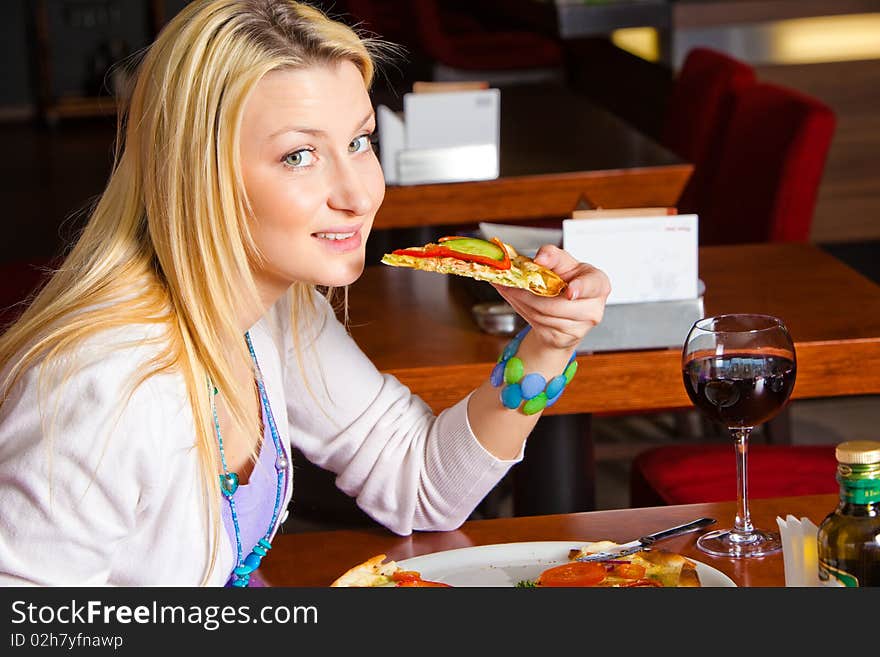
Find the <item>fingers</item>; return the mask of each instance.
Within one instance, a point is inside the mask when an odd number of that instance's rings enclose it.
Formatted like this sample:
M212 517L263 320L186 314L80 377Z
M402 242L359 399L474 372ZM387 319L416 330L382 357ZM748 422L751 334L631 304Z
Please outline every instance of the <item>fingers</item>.
M565 251L554 245L546 244L539 248L533 260L537 263L552 270L558 274L562 275L578 265L581 264Z
M533 259L537 263L552 270L565 280L568 284L565 294L567 299L572 300L591 298L607 297L611 292L610 282L604 272L586 263L582 263L574 258L566 251L550 244L544 244L538 251Z
M594 298L583 297L577 304L571 303L568 299L541 297L520 289L499 286L495 286L503 298L524 318L532 325L537 323L562 330L572 322L576 324L584 324L591 327L598 323L602 318L604 310L604 297Z
M607 298L611 291L610 282L605 273L589 265L584 264L580 264L573 278L569 281L565 292L566 296L569 300L602 298Z

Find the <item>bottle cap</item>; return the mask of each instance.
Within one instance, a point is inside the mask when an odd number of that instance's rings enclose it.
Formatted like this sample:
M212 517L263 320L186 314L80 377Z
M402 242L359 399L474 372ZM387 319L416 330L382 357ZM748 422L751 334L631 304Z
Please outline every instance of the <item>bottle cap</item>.
M880 463L880 442L876 441L847 441L837 445L835 453L837 462L847 464L867 464Z

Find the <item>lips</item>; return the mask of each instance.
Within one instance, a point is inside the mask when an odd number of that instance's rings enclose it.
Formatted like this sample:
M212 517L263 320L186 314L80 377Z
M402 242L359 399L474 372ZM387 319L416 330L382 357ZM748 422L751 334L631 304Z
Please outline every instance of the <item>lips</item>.
M320 244L329 250L334 253L344 253L358 249L361 245L362 241L360 233L361 225L349 225L330 227L312 233L312 237L316 239Z

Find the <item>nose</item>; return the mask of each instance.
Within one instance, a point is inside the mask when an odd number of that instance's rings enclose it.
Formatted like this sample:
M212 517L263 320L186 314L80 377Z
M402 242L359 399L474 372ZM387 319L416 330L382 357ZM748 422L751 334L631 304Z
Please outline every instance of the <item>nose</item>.
M368 183L358 165L349 158L342 158L334 169L328 202L332 208L359 216L367 214L373 208L373 200Z

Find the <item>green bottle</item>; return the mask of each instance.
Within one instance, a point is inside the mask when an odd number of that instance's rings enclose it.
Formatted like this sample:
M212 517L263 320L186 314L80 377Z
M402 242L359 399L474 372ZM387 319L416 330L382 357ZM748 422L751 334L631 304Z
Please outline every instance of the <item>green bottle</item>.
M880 586L880 441L847 441L839 444L836 449L837 469L837 480L840 486L840 503L822 522L818 531L817 542L820 584L828 586L863 587Z

